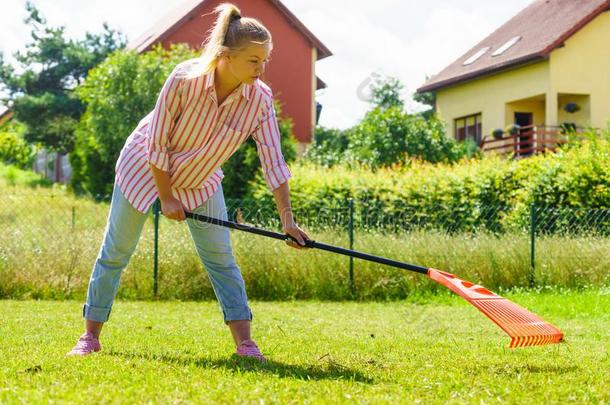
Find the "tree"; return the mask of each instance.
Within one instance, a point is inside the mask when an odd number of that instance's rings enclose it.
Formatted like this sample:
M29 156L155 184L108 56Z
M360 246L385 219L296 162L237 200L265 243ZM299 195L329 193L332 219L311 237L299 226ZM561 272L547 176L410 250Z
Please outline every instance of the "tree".
M428 120L418 115L407 114L401 107L395 106L386 109L376 108L368 112L360 123L351 130L348 154L348 159L353 162L361 162L372 167L389 166L396 163L405 163L410 158L414 157L434 163L439 162L455 162L466 154L464 150L457 145L455 141L446 137L444 125L440 120L434 117Z
M85 81L76 90L75 94L86 107L76 131L74 152L70 156L70 162L73 169L72 185L78 191L84 191L94 195L111 193L114 180L114 168L125 141L137 125L140 120L154 108L159 92L170 73L179 62L196 56L196 53L184 45L176 45L167 50L159 46L150 51L140 55L133 51L117 51L96 67L90 71Z
M423 93L416 92L413 96L413 100L425 105L429 105L429 108L418 113L419 114L426 119L430 119L435 113L436 109L436 93L432 92L421 92Z
M419 113L421 115L427 119L431 118L435 114L436 108L436 92L417 92L413 94L413 100L422 104L429 106L429 108ZM427 75L426 80L430 79Z
M404 109L404 104L399 94L403 86L395 77L383 78L376 74L374 82L371 86L372 96L369 101L374 106L356 126L345 130L326 128L316 128L314 142L305 157L315 163L330 166L341 163L352 164L364 164L372 168L405 163L412 157L431 162L454 162L464 157L478 157L476 145L467 144L461 145L445 136L444 123L435 117L432 109L425 113L409 114ZM418 100L434 106L436 96L432 93L415 94Z
M384 78L380 76L375 76L374 82L371 86L371 92L372 94L370 102L376 107L384 109L392 107L403 107L404 103L400 96L400 92L404 87L402 83L395 77L388 77Z
M24 21L31 27L32 41L25 52L18 52L13 56L21 66L22 73L17 73L17 69L5 62L4 55L0 52L0 79L9 96L2 101L12 109L15 119L27 125L23 138L30 143L39 143L51 150L63 153L72 151L74 144L74 130L86 106L74 94L74 90L85 78L89 70L105 59L108 54L125 46L126 40L122 34L109 28L107 24L103 25L104 31L100 34L86 33L84 40L65 39L65 27L50 28L37 8L29 0L25 5L29 15Z
M436 98L436 93L432 92L415 92L412 99L422 104L427 105L433 110L435 108Z

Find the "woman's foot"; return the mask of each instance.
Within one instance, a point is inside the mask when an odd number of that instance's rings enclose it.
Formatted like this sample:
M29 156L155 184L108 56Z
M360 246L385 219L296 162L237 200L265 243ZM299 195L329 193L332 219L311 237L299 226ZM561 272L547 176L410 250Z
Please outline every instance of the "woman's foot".
M255 358L263 362L267 361L261 352L256 343L252 340L248 339L243 341L237 346L236 353L238 356Z
M87 355L91 353L101 351L101 346L98 338L94 337L93 333L85 332L79 339L74 347L71 351L66 354L70 356L74 355L81 356Z

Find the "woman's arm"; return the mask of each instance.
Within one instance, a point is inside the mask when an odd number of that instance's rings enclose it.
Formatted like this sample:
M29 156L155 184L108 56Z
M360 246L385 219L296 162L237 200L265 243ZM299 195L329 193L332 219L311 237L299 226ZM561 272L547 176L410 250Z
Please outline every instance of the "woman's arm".
M182 221L186 219L182 203L174 197L171 191L171 182L169 173L162 170L150 163L150 166L158 192L161 203L161 208L164 215L166 218Z
M147 149L147 158L158 192L163 214L170 219L185 220L185 213L181 202L173 196L171 189L171 180L169 172L170 162L169 154L171 145L170 139L174 129L174 125L180 114L180 91L182 75L180 65L177 65L167 79L161 90L149 123Z
M305 240L310 240L310 238L296 223L292 212L290 200L288 180L273 191L274 197L284 232L293 237L298 241L298 245L292 241L286 241L291 246L297 248L302 248L305 244Z
M287 245L297 248L305 247L305 241L310 239L306 233L297 225L293 215L291 207L288 181L291 177L291 173L284 159L281 149L281 136L273 103L273 99L271 96L265 107L266 111L263 114L257 126L251 135L255 141L262 167L265 180L273 194L283 227L284 232L297 240L298 244L292 240L287 241Z

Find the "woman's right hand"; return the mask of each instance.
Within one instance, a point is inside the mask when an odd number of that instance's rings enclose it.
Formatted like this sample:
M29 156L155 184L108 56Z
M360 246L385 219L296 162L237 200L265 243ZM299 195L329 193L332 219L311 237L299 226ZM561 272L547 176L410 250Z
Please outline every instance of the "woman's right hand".
M168 218L174 220L180 221L184 221L186 218L183 206L181 201L177 199L172 196L161 200L161 207L163 215Z

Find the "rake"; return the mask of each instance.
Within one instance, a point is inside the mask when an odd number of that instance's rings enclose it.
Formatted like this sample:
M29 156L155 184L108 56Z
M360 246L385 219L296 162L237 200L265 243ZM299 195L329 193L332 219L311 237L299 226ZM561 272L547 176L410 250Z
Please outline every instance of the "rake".
M550 344L562 342L564 335L560 330L534 314L503 297L496 294L481 286L459 278L450 273L431 268L422 267L360 252L318 242L307 240L305 246L341 254L427 275L432 280L448 288L465 299L484 314L511 337L510 348ZM291 239L296 241L292 236L254 227L249 225L218 219L195 213L186 212L186 217L200 221L222 226L285 241Z

